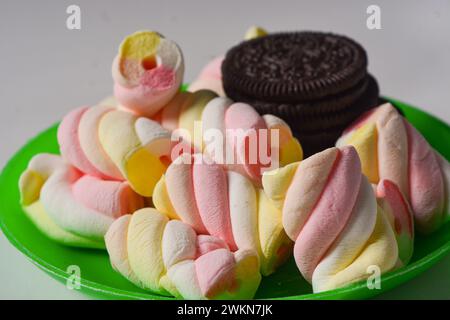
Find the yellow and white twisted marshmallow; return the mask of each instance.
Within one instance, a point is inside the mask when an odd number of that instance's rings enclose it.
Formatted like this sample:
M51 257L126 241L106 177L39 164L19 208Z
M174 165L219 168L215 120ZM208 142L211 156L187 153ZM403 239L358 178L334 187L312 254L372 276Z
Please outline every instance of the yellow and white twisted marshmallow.
M139 287L164 295L171 295L178 298L191 299L252 299L259 285L261 278L257 253L251 250L239 250L232 252L224 241L209 235L198 235L194 229L186 223L176 220L171 220L165 215L152 208L144 208L131 215L125 215L116 220L106 234L105 239L107 248L113 268Z
M361 166L359 158L353 146L341 149L335 148L327 149L304 160L273 171L265 172L263 176L264 191L282 213L282 223L287 234L294 242L294 256L298 267L304 278L312 284L314 292L335 289L366 278L370 275L368 268L374 265L382 272L390 271L395 267L408 263L413 250L413 234L412 215L408 205L395 185L386 181L381 184L378 191L379 206L373 190L366 177L361 174Z

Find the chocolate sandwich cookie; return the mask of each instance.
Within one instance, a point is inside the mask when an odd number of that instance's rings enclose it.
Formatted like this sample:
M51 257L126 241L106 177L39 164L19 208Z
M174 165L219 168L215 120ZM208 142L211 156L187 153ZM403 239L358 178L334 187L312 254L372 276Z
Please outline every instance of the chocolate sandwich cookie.
M338 94L321 99L288 103L273 102L260 100L241 95L234 96L233 99L237 101L245 102L253 106L262 114L274 114L284 119L296 129L299 131L315 131L318 129L326 129L335 126L345 126L368 108L372 107L377 100L379 91L378 85L375 79L369 75L356 88Z
M346 37L329 33L313 32L295 32L274 34L244 42L229 50L222 65L223 81L224 90L229 97L235 100L249 103L262 114L271 113L285 120L291 127L296 136L300 139L307 155L333 145L345 127L365 111L376 106L379 90L376 80L367 73L367 55L361 45Z
M276 102L285 102L311 100L335 94L354 87L366 76L367 58L366 52L360 45L349 38L328 33L312 32L295 32L274 34L244 42L228 51L222 65L223 83L226 93L233 96L240 93L246 96Z

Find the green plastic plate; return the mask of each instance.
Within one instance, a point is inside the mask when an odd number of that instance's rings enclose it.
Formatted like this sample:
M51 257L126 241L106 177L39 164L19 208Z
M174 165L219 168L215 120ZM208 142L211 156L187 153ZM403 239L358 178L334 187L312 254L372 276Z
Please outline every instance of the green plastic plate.
M59 153L56 137L57 125L53 125L30 141L12 157L0 175L0 224L4 233L11 243L37 266L61 282L66 282L70 275L67 271L69 266L74 265L79 266L81 273L81 291L91 296L114 299L171 299L147 292L134 286L111 268L106 251L74 248L66 247L53 242L40 233L24 214L19 204L18 179L31 157L40 152ZM255 298L264 299L362 299L371 297L390 289L416 276L444 257L450 250L450 222L428 237L416 236L415 251L411 264L382 276L381 289L368 290L365 281L343 288L312 295L311 286L301 277L292 258L272 276L264 277ZM401 109L409 120L443 156L450 160L450 127L438 119L418 109L395 100L389 99Z

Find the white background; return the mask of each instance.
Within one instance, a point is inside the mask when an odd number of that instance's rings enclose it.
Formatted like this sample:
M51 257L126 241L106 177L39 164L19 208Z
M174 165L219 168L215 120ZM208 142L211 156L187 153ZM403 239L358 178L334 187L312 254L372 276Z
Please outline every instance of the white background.
M167 1L9 1L1 0L0 8L0 168L30 138L59 119L72 108L86 104L93 104L111 92L110 66L118 45L124 36L139 29L153 29L178 42L184 52L186 64L186 81L191 81L205 62L240 41L247 27L258 24L272 31L299 30L303 29L329 31L345 34L357 40L367 49L369 56L369 68L379 81L382 94L400 99L418 106L450 123L450 1L380 1L264 1L260 0L246 1ZM0 238L0 298L45 298L60 299L83 298L81 294L68 290L36 268L14 249L1 233ZM444 261L414 280L382 296L386 298L450 298L450 256ZM75 3L81 7L82 28L79 32L66 30L66 7ZM367 30L366 25L366 9L371 3L381 6L382 30Z

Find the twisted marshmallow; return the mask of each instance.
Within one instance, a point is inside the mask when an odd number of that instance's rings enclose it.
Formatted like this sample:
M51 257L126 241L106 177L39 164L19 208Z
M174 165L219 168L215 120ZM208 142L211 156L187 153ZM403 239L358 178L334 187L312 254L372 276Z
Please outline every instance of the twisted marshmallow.
M233 103L227 98L216 98L211 91L201 91L193 93L183 92L176 95L172 101L164 107L159 120L162 126L155 121L104 105L100 105L89 108L83 107L74 110L65 116L58 129L58 139L63 158L82 172L108 180L127 180L135 191L144 196L151 196L154 186L178 150L172 150L177 142L172 140L170 130L181 129L188 133L180 137L189 142L195 135L195 121L201 121L203 132L219 132L225 140L235 142L231 147L223 145L224 155L227 150L232 150L236 162L231 165L234 169L251 178L256 184L260 184L262 165L259 161L253 165L247 149L246 137L263 129L267 131L267 139L258 140L258 144L266 143L265 149L279 153L279 161L281 165L300 160L302 156L301 146L293 136L288 126L280 119L270 115L260 117L253 108L246 104ZM207 152L211 137L201 133L197 136L203 141L193 141L194 145ZM278 130L279 148L271 150L270 130ZM234 132L248 132L243 135L227 139L227 128ZM185 143L178 143L182 151L186 151ZM225 164L226 159L220 159Z
M281 221L281 213L267 198L262 189L254 187L250 180L236 172L227 170L222 166L215 163L201 154L183 154L170 165L166 173L157 184L152 198L156 209L173 219L178 219L188 224L199 234L208 234L224 240L231 250L251 249L259 254L262 275L267 275L275 271L276 267L283 263L290 253L292 243L285 234Z
M450 180L450 164L432 148L419 132L402 117L391 104L387 103L378 107L365 115L346 130L337 142L336 146L353 145L356 149L361 159L363 172L369 179L371 183L377 184L384 179L389 180L396 184L409 202L415 217L415 224L420 232L427 233L433 232L449 218L448 206L450 202L450 193L448 185Z
M146 208L138 211L131 215L125 215L115 221L106 234L105 241L113 268L139 287L164 295L172 295L178 298L193 299L252 299L259 285L261 279L257 255L253 250L239 250L235 252L231 252L225 242L217 238L207 235L197 235L193 228L187 224L176 220L169 220L166 216L154 209Z
M405 252L412 248L412 237L404 237L410 229L412 216L405 205L400 192L394 197L385 195L386 188L391 188L389 183L379 190L380 201L388 214L378 205L371 185L361 173L361 166L356 150L348 146L340 150L334 147L314 155L299 163L294 163L272 172L264 172L263 181L264 191L282 213L283 226L288 236L294 241L294 256L298 267L304 278L312 284L314 292L318 292L338 288L368 277L367 267L377 265L382 273L404 263L409 259L411 252ZM408 247L396 242L396 232L400 238L410 242ZM402 251L403 262L399 258L399 246ZM401 211L395 211L400 207Z
M133 191L126 182L114 181L105 181L93 176L84 175L72 166L64 162L60 156L47 154L40 154L33 157L29 163L28 167L20 177L19 184L22 205L25 212L38 229L51 239L66 245L83 247L104 248L103 237L109 227L116 218L126 213L132 212L144 206L144 199Z
M155 121L107 106L95 106L90 108L82 107L74 110L64 117L58 129L58 140L63 158L82 172L106 180L128 181L131 187L142 196L151 196L154 186L165 170L170 159L172 145L170 133L164 129Z
M184 64L182 52L176 43L166 39L158 33L150 31L139 31L125 38L120 47L119 52L113 62L112 71L113 78L115 82L114 89L114 93L117 99L123 107L141 116L151 117L157 113L162 107L168 103L179 89L181 85L184 72Z
M282 120L272 115L260 116L250 105L243 103L235 103L228 98L218 97L210 90L201 90L193 93L189 92L180 92L162 111L160 120L163 127L171 131L178 130L181 137L193 143L197 151L206 153L218 163L227 164L229 168L250 178L256 185L260 185L262 172L264 168L272 165L276 155L279 161L279 166L301 160L303 155L299 141L294 138L288 125ZM271 141L272 132L278 133L274 137L279 141ZM200 122L200 128L195 127L196 122ZM235 161L227 161L229 156ZM217 140L221 141L219 148L217 144ZM262 159L267 154L270 158ZM254 143L248 142L253 138Z

